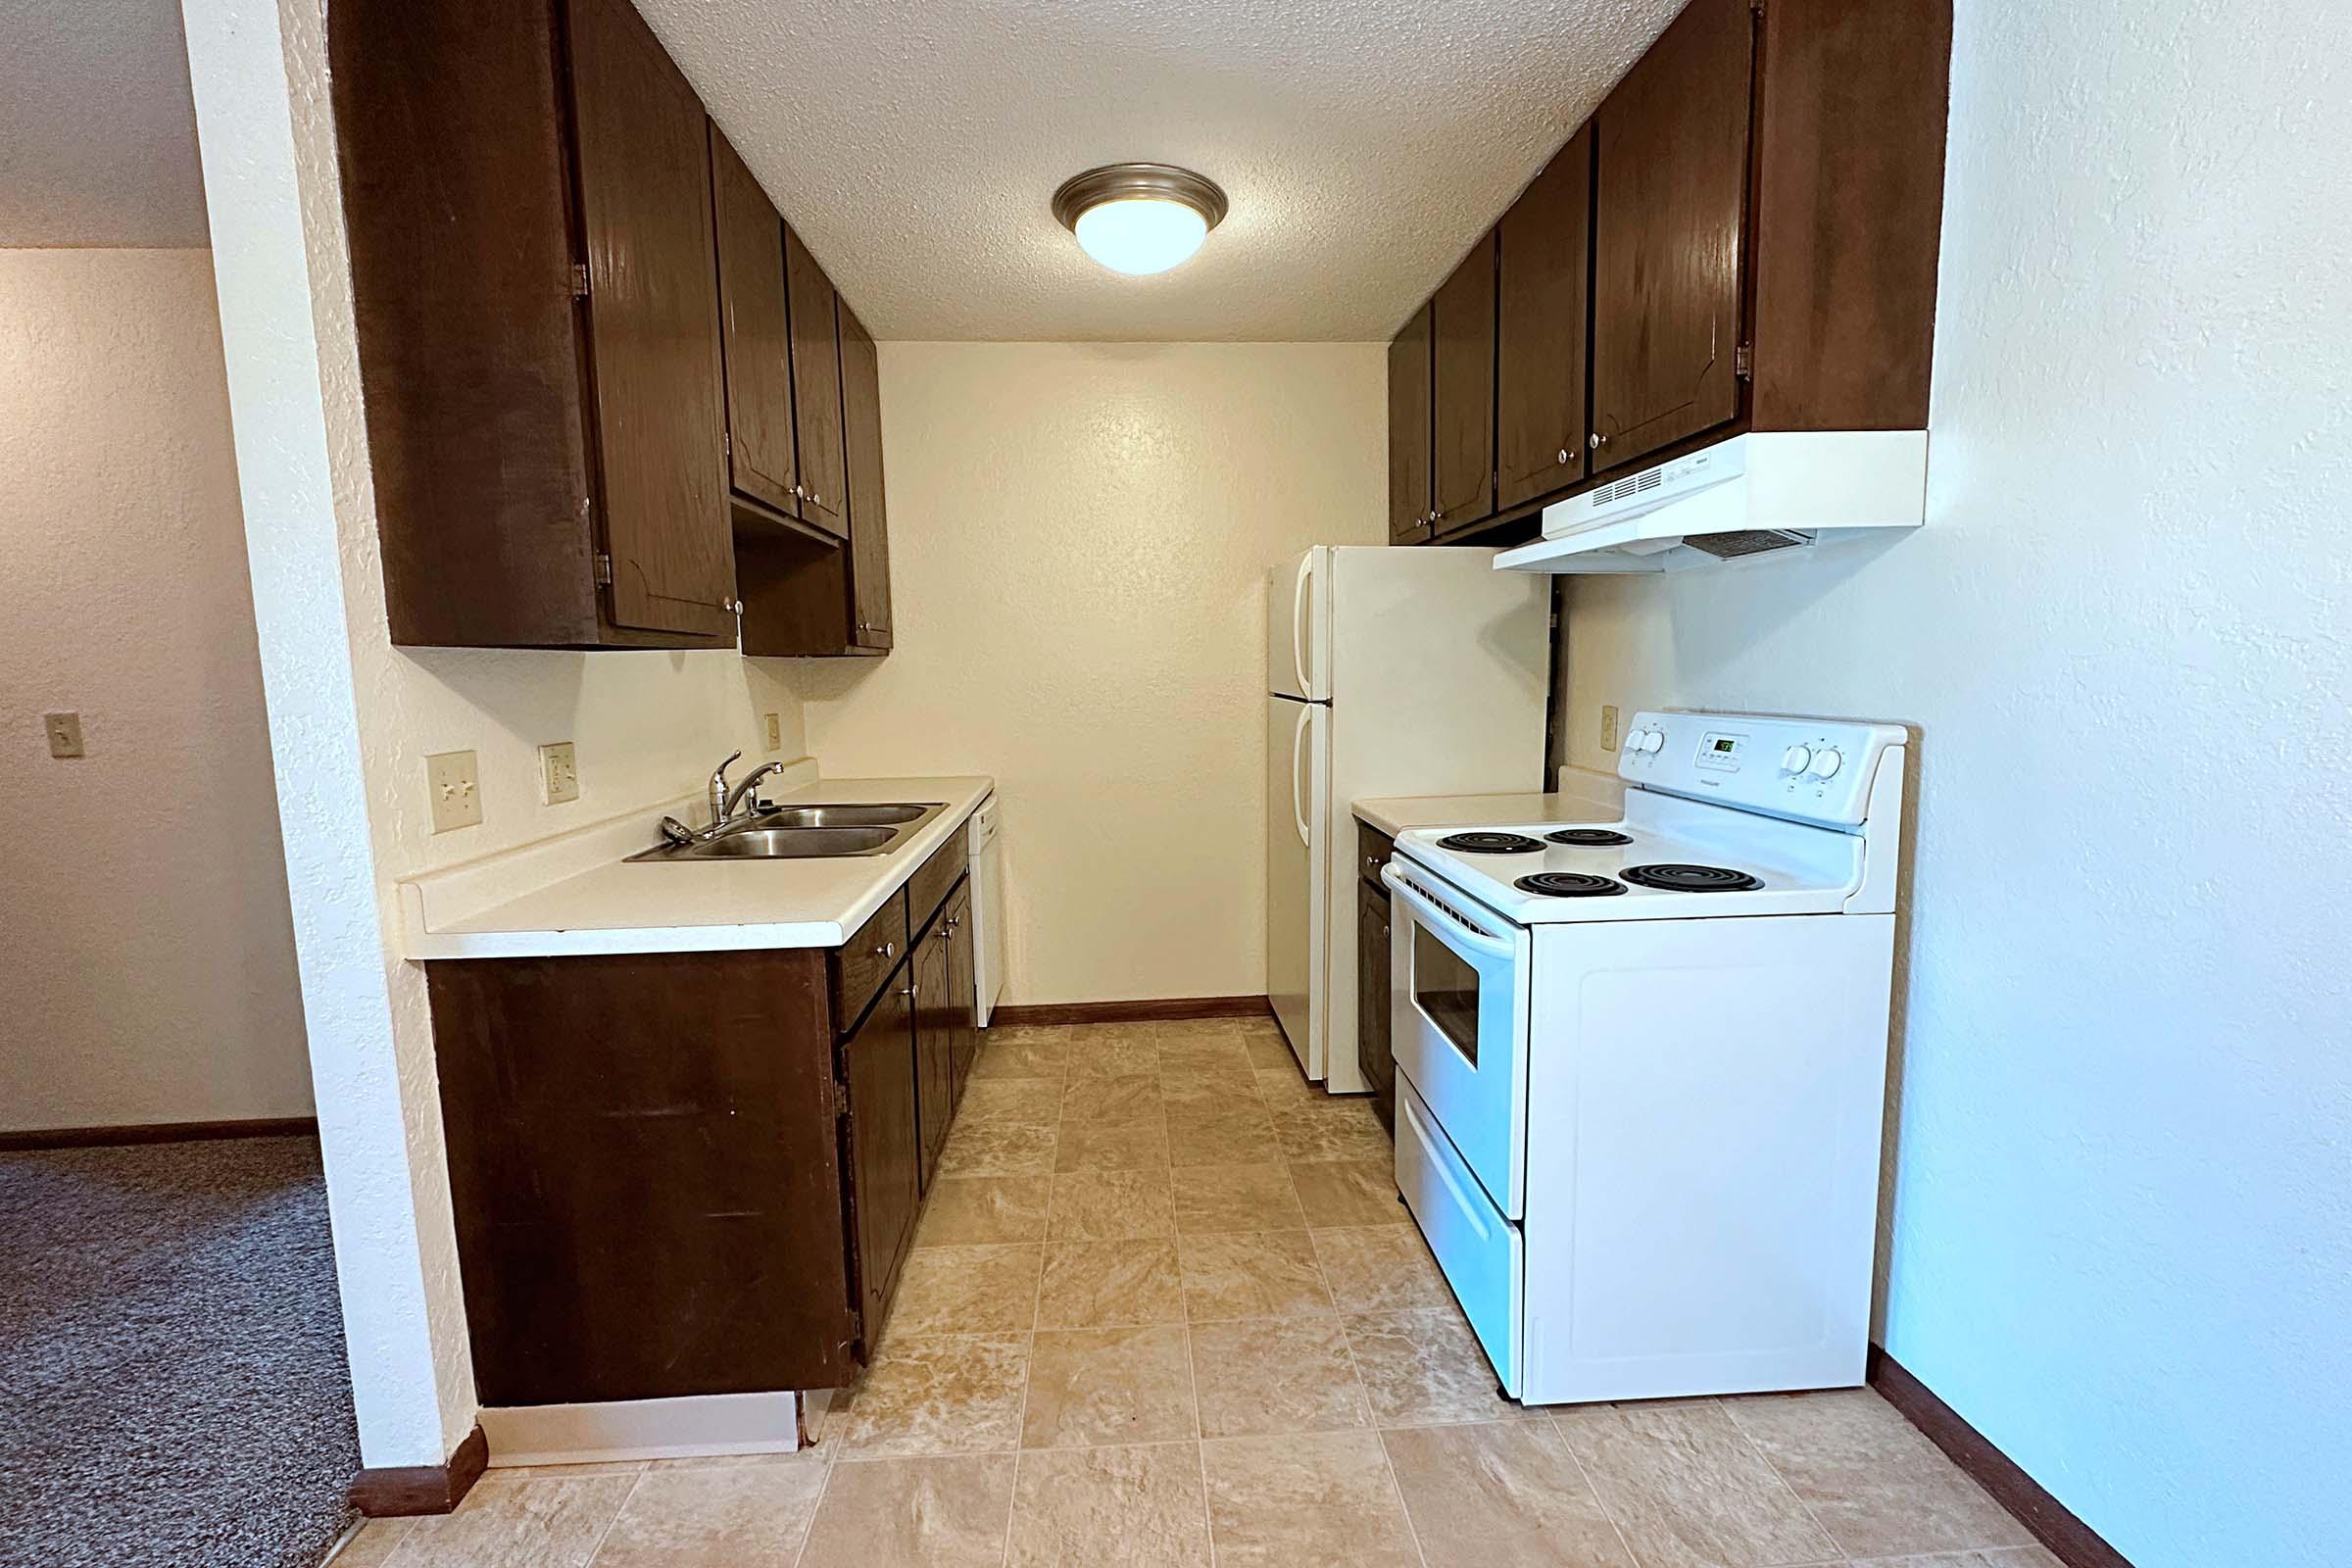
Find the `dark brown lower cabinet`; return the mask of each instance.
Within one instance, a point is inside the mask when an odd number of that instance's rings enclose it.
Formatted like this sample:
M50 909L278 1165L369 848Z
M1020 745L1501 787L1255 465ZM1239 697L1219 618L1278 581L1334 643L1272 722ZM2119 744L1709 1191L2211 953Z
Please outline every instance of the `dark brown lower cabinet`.
M968 930L969 879L958 882L917 943L913 963L916 987L917 1083L923 1145L923 1185L928 1190L978 1048L971 940Z
M919 1129L913 1001L896 977L867 1017L843 1047L848 1105L847 1137L851 1174L850 1200L857 1227L860 1267L859 1296L868 1350L878 1338L918 1218L924 1160Z
M976 1044L959 834L909 879L935 912L910 952L909 890L894 893L842 948L436 961L427 965L450 1177L475 1376L484 1404L507 1406L844 1387L877 1344Z
M949 984L956 1003L953 1055L954 1098L958 1104L981 1047L976 1008L976 959L970 923L971 896L968 877L949 903L945 919L950 958Z
M916 948L911 968L914 989L916 1091L921 1143L922 1186L927 1192L935 1176L953 1116L955 1094L953 1067L955 1042L947 935L944 919L933 922Z
M1372 1091L1374 1109L1384 1125L1394 1132L1395 1071L1392 1046L1390 943L1391 929L1391 900L1369 882L1358 879L1357 1004L1359 1064Z
M484 1404L506 1406L840 1386L854 1374L861 1329L845 1220L826 954L798 951L460 960L427 965L450 1178L477 1387ZM903 1023L896 1033L902 1102L912 1098L910 1046ZM854 1119L884 1101L848 1106ZM870 1077L883 1077L879 1044Z

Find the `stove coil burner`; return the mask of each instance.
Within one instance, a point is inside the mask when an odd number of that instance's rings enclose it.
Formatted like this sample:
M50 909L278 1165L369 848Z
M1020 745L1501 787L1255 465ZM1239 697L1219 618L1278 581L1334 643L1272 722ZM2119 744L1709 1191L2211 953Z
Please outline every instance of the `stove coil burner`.
M1762 881L1751 874L1728 868L1692 864L1664 863L1627 867L1620 872L1626 880L1641 886L1661 891L1701 893L1746 891L1762 888Z
M1528 893L1549 897L1604 897L1624 894L1627 890L1624 884L1610 878L1579 872L1543 872L1517 878L1513 886Z
M1500 855L1540 852L1544 845L1536 839L1521 834L1502 832L1466 832L1450 835L1438 841L1440 848L1466 854Z
M1569 828L1550 833L1545 837L1553 844L1574 847L1614 847L1632 844L1631 835L1604 828Z

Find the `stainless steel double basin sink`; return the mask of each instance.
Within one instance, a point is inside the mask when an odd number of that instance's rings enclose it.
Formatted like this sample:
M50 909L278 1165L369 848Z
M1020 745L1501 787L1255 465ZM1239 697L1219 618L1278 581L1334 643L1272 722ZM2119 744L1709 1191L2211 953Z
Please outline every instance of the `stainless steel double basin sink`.
M630 861L746 860L870 857L889 854L946 807L941 802L793 806L740 817L714 831L705 830L683 844L666 844L626 858Z

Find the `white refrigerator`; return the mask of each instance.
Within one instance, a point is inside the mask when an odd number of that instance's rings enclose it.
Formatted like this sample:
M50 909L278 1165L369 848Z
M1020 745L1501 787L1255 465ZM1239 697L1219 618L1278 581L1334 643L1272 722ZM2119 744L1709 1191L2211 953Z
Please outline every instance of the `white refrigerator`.
M1491 550L1444 547L1317 546L1268 571L1266 870L1268 997L1305 1075L1336 1094L1367 1091L1356 1050L1356 840L1350 803L1365 798L1540 790L1543 782L1549 647L1547 577L1494 569Z

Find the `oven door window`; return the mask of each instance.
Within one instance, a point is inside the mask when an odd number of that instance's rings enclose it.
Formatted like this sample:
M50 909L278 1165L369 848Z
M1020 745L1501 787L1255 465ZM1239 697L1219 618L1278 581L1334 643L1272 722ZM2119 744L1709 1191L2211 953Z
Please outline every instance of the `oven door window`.
M1413 926L1412 979L1417 1006L1472 1067L1477 1064L1479 1052L1479 997L1480 977L1478 971L1416 920Z

